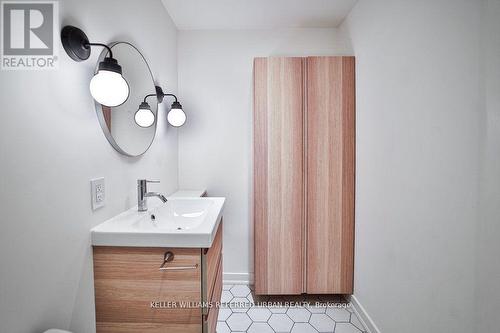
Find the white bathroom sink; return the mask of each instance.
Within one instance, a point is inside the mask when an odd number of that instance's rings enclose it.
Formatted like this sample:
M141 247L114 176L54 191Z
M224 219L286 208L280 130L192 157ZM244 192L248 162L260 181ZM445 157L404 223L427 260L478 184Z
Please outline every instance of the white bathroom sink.
M164 204L160 204L146 212L138 212L136 207L129 210L91 229L92 245L99 246L122 246L145 247L176 247L207 248L211 246L221 219L225 198L212 197L192 198L182 198L172 197Z

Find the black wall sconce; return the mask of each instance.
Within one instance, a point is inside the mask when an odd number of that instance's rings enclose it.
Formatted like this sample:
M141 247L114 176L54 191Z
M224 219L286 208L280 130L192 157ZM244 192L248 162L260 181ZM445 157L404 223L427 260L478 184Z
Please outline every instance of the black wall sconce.
M167 115L167 119L170 125L176 127L181 127L185 123L187 118L185 113L182 108L182 105L178 102L177 98L174 94L164 93L161 87L155 85L156 93L154 94L150 94L145 96L143 101L136 112L134 118L137 125L144 128L149 127L154 124L155 116L151 109L150 105L146 102L148 97L157 96L158 103L162 103L164 98L167 96L172 96L176 100L172 103L171 108Z
M121 105L128 99L130 91L128 83L122 75L122 69L117 60L113 56L112 49L105 44L97 43L90 43L88 38L82 30L73 26L64 26L61 32L61 40L64 48L69 57L78 62L88 59L90 55L92 46L99 46L107 49L108 54L103 61L99 63L98 70L90 82L90 90L91 94L96 101L102 105L110 107L115 107Z

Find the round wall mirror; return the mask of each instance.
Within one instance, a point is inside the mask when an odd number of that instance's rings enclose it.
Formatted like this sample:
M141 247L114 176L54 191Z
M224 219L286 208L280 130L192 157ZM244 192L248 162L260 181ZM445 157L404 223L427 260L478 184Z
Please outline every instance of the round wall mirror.
M113 56L122 67L122 74L129 86L130 93L127 100L121 105L114 107L110 107L102 105L96 102L96 111L102 129L109 143L119 152L128 156L138 156L144 154L148 149L152 143L156 132L158 103L156 96L147 97L147 102L154 117L150 116L146 127L143 122L141 127L136 121L136 114L147 95L155 94L155 86L153 77L148 64L139 50L131 44L126 42L116 42L109 45L112 50ZM108 52L105 48L99 58L98 64L107 56ZM138 113L138 117L144 117L142 113Z

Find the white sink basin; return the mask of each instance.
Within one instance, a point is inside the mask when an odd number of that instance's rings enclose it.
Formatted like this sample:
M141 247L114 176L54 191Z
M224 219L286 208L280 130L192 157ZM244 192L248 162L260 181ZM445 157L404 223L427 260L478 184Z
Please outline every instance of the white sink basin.
M145 212L138 212L136 207L129 210L91 229L92 245L99 246L122 246L145 247L176 247L207 248L211 246L221 219L225 198L205 197L201 198L170 198L167 202ZM148 199L151 201L156 199Z

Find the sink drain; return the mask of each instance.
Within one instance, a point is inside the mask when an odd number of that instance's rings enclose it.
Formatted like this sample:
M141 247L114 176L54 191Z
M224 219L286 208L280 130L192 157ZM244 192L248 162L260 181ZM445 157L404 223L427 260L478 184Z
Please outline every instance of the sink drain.
M179 231L184 229L181 227L177 227L177 231L178 229Z

